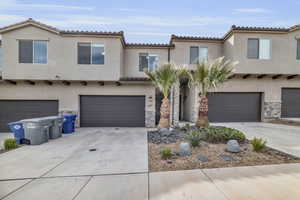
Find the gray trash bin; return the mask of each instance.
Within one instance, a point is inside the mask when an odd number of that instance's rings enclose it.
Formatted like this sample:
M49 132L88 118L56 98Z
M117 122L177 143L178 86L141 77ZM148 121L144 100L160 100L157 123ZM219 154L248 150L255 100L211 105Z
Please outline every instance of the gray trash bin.
M49 138L49 128L51 124L50 121L42 118L36 118L32 119L28 119L20 121L24 124L23 125L25 134L25 138L29 140L31 145L38 145L47 142Z
M49 130L49 137L50 139L54 139L58 138L62 136L62 126L64 118L61 116L48 116L50 117L46 117L40 118L48 121L50 125Z

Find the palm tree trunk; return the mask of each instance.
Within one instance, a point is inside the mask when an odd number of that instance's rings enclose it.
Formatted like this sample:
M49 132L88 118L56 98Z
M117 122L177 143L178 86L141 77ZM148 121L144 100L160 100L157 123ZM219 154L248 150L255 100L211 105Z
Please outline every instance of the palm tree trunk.
M204 127L209 126L208 113L208 99L205 95L201 95L200 98L199 103L201 104L199 105L198 118L196 124L196 126L200 127Z
M164 97L162 101L162 102L160 110L160 115L159 128L169 128L170 124L169 126L170 114L170 106L169 99L166 97Z

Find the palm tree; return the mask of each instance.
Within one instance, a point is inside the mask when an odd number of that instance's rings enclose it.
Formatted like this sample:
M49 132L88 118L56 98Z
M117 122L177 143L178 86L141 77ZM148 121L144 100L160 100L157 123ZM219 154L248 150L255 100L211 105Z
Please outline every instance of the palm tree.
M188 73L190 83L195 86L200 90L199 97L200 99L199 104L198 118L196 124L196 126L200 127L209 126L208 113L208 100L207 95L209 90L217 88L229 79L229 77L233 75L233 67L239 62L231 62L230 60L224 61L224 57L220 57L210 63L204 62L197 64L196 69Z
M180 70L176 69L170 64L165 64L161 66L154 72L145 71L146 74L150 79L155 87L159 89L162 93L163 94L163 98L162 103L160 109L160 118L158 127L161 128L169 128L170 126L169 117L170 119L170 103L168 97L172 88L179 82Z

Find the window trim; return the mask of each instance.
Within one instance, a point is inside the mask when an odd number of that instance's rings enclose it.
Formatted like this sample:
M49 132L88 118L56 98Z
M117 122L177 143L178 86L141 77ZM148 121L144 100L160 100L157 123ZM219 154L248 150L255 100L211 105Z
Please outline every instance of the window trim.
M272 40L268 38L247 38L247 51L246 55L247 59L252 60L271 60L272 58ZM252 39L253 40L258 40L258 58L249 58L248 55L248 41ZM270 56L269 59L261 58L260 57L260 46L261 40L269 40L270 42L270 47L269 52Z
M296 42L296 60L299 61L300 61L300 38L298 39L297 37Z
M105 65L105 45L103 43L89 42L77 42L77 47L76 45L77 51L77 65L82 65L86 66L86 65L90 66L94 66ZM79 57L78 58L79 54L79 45L80 43L84 43L89 44L91 45L90 64L80 64L78 59ZM98 45L102 47L103 47L104 51L104 60L103 64L93 64L92 61L92 53L93 49L92 46L93 44Z
M156 57L158 59L157 63L157 67L159 67L159 54L151 53L139 52L138 55L138 62L140 60L140 56L141 54L145 54L147 57L151 56ZM149 71L149 59L147 58L147 62L148 60L147 64L147 68ZM140 72L144 72L140 70L140 62L138 65L138 71ZM142 69L144 69L143 67Z
M48 65L48 61L49 55L48 46L49 40L41 40L37 39L39 40L27 39L17 39L18 43L18 64L24 64L28 65L26 64L41 65ZM20 63L19 61L20 55L19 51L20 45L20 41L32 41L32 63ZM47 62L45 63L38 63L34 62L34 42L37 41L42 41L46 42L46 46L47 52L46 56Z
M209 47L207 46L197 45L199 46L190 46L189 51L189 61L190 59L189 63L192 65L196 65L197 63L192 63L191 60L192 62L191 57L191 48L196 48L194 47L198 48L198 63L200 63L199 61L200 57L200 51L201 47L203 49L207 49L207 55L206 62L208 62L209 58Z

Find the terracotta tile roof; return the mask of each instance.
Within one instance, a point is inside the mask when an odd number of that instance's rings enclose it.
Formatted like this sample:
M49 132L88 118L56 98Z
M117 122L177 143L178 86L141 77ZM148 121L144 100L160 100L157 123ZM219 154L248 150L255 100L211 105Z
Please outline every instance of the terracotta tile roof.
M231 28L231 30L247 31L275 31L286 32L290 30L290 28L274 27L255 27L243 26L239 26L233 25Z
M173 48L176 47L172 44L166 44L150 43L126 43L126 47L133 48Z
M7 29L7 31L12 30L21 26L30 25L30 24L38 26L45 29L51 30L51 31L59 33L60 31L60 30L52 26L47 25L40 22L36 21L31 18L28 19L24 21L7 26L3 27L0 28L0 32L5 32Z
M171 41L176 39L179 40L195 40L204 41L202 40L207 41L223 41L223 38L213 37L207 37L191 36L184 36L172 35L171 37Z
M115 32L99 31L88 31L72 30L63 30L65 31L60 31L61 34L65 34L80 35L84 34L85 35L109 35L122 36L124 35L123 31Z
M150 79L146 77L124 77L120 78L120 81L150 81Z

